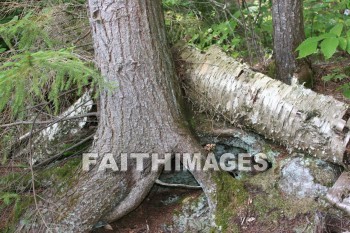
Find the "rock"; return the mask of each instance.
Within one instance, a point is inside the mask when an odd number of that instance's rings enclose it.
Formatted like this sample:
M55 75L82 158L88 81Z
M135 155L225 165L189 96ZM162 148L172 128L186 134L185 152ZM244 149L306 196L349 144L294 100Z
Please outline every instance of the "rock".
M166 183L173 184L182 184L187 185L198 186L199 185L193 176L189 171L183 169L181 163L181 171L163 171L163 172L159 178L161 181Z
M164 226L164 231L167 232L210 232L211 224L208 205L207 200L204 194L199 195L201 196L195 197L191 197L185 198L182 202L182 206L180 210L174 214L173 219L173 223L170 225Z
M328 187L332 185L336 180L341 173L341 169L337 166L323 161L318 159L313 158L301 157L291 159L287 160L281 171L281 177L279 181L279 187L281 191L289 195L292 195L298 198L312 197L316 197L325 195L328 190Z

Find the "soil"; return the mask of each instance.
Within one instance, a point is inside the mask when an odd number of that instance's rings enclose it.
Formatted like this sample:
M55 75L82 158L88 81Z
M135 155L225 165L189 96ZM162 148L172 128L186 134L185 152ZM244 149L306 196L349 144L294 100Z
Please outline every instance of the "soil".
M336 62L328 63L317 64L313 65L313 70L315 75L314 84L313 90L318 93L323 93L321 94L332 96L336 99L343 102L350 104L350 99L344 96L339 88L343 85L350 82L350 71L348 70L350 66L350 55L348 55L340 61ZM341 80L325 81L321 78L333 72L337 69L345 73L347 77Z
M110 225L114 230L100 229L93 231L95 233L147 233L145 232L160 233L167 232L164 226L167 224L172 224L172 219L174 212L181 208L181 201L177 201L174 203L167 204L165 203L168 198L176 196L181 200L187 197L196 197L200 195L203 191L182 189L161 188L156 185L148 196L138 208L118 221Z

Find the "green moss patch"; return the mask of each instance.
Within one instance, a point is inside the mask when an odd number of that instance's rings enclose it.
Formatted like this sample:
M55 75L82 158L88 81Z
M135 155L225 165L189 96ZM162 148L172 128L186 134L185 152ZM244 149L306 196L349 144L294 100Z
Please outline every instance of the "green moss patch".
M220 173L217 182L217 198L218 202L217 207L218 210L216 214L216 225L224 232L238 232L238 226L229 223L233 223L233 219L237 216L237 212L238 210L248 198L248 193L244 187L242 181L234 179L226 173Z

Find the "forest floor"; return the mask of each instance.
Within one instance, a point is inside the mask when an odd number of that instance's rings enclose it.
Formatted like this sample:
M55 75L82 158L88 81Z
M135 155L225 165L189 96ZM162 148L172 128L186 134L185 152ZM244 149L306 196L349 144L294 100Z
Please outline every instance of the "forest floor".
M181 211L181 200L192 197L197 197L203 192L199 191L180 189L165 189L156 187L153 190L138 208L118 221L109 225L114 229L107 229L99 228L92 233L183 233L176 231L171 231L165 227L173 224L173 219L174 213ZM273 224L259 220L265 217L260 215L254 205L247 205L240 210L237 218L231 220L229 224L239 226L240 232L247 233L305 233L312 232L314 221L314 213L307 213L299 214L295 217L291 219L281 213ZM324 226L327 230L316 232L319 233L340 233L349 232L350 228L350 220L345 216L339 219L339 216L327 214L324 219ZM168 199L175 196L179 196L179 201L169 204L165 204ZM247 186L251 199L254 200L255 194L259 194L257 190L252 190ZM266 216L273 215L281 210L271 208L270 212L265 213ZM206 232L196 231L196 233L208 233Z
M165 233L170 231L164 230L164 224L171 224L174 212L180 208L181 204L164 205L161 201L172 195L178 195L183 198L200 195L201 191L181 190L174 189L163 192L151 192L144 202L134 211L117 222L112 224L113 230L106 230L100 229L94 233L146 233L150 232L155 233ZM321 63L313 65L314 75L314 84L312 89L316 92L326 95L329 95L340 101L350 104L350 99L345 97L339 87L344 84L350 82L350 71L346 69L350 66L350 56L346 54L346 57L342 57L339 61ZM232 224L239 225L242 232L253 233L294 233L298 227L303 226L300 232L309 232L314 222L314 213L301 214L292 219L281 216L276 224L271 225L256 221L249 222L245 220L243 222L239 219L233 220ZM350 229L350 221L346 217L340 218L331 215L325 216L327 231L321 231L317 233L336 232L345 232ZM342 72L347 73L347 77L340 80L323 81L322 77L336 72ZM253 208L247 208L244 210L246 215L249 215L250 219L258 219L259 217ZM249 193L254 195L254 191ZM267 216L272 213L266 213Z
M332 96L336 99L343 102L350 104L350 98L346 98L339 89L340 86L347 83L350 83L350 55L346 55L346 57L344 57L339 61L323 63L315 64L313 66L313 70L315 75L314 78L314 85L312 89L316 92L326 95ZM344 73L347 77L341 80L337 80L327 81L322 80L322 77L333 73Z
M156 233L167 232L163 225L172 224L174 212L181 208L181 202L175 202L171 204L164 204L167 199L175 195L181 199L189 197L197 197L202 193L200 191L181 189L164 189L155 187L153 190L138 208L115 223L110 224L114 230L100 229L93 231L96 233L144 233L149 232ZM331 62L313 65L315 76L313 90L319 93L332 96L338 100L350 104L350 99L344 97L338 86L350 82L350 75L348 69L350 66L350 56L348 55L337 62ZM241 228L242 232L257 233L262 233L266 232L271 233L284 233L295 232L295 226L306 226L299 232L306 232L308 227L314 220L313 214L302 214L293 219L279 218L278 223L273 226L264 224L257 221L248 222L246 221L242 223L240 220L233 220L232 224L238 224ZM336 71L344 71L349 76L341 80L330 81L326 82L321 78ZM13 213L12 212L13 206L8 206L0 212L0 230L7 221ZM329 217L328 222L329 226L337 226L342 225L343 229L350 229L350 220L346 221ZM10 173L15 169L15 165L10 164L7 166L2 166L0 170L0 177ZM259 219L258 214L254 213L254 209L245 209L251 218ZM0 205L4 204L0 199ZM266 215L271 214L266 212Z
M118 221L111 224L113 230L101 229L94 231L94 233L144 233L148 232L153 233L159 233L168 232L165 226L172 224L174 212L181 210L181 201L177 201L173 203L168 203L169 198L175 197L180 200L190 197L197 197L203 192L198 190L172 189L162 188L158 186L155 186L148 196L138 208Z

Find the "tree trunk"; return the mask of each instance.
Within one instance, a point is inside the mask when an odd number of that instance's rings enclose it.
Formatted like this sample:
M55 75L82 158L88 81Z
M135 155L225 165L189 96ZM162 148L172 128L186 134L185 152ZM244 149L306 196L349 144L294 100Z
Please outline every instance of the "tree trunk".
M180 56L186 66L184 70L186 95L202 109L224 117L228 121L237 126L252 130L266 137L282 144L292 150L300 150L305 151L324 160L343 165L348 164L347 147L350 137L349 127L350 123L348 112L349 106L331 97L318 94L301 86L290 86L251 70L246 64L241 64L223 53L219 48L212 46L205 55L194 49L188 48L180 48Z
M96 61L106 81L118 83L118 88L102 90L100 98L100 117L99 126L93 144L91 152L96 152L100 155L97 160L97 164L101 163L103 153L113 153L116 157L116 162L120 161L120 153L157 153L162 154L171 152L188 153L198 152L200 148L189 132L184 121L178 100L180 95L179 86L176 82L174 67L166 40L162 9L160 0L127 1L89 0ZM127 172L97 172L98 166L93 167L88 173L82 171L70 180L73 185L66 191L50 189L41 194L42 201L38 203L38 215L31 214L34 210L28 211L22 219L30 219L29 223L19 226L19 232L25 231L44 232L48 228L54 232L85 232L89 230L99 221L106 222L114 221L136 208L143 200L159 175L160 171L150 171L150 160L145 160L146 168L143 172L136 171L135 160L130 161ZM193 172L195 177L205 191L211 209L215 210L217 203L217 183L224 175L210 172Z
M274 50L276 70L276 78L287 84L291 84L293 76L300 85L304 83L308 86L312 86L312 73L309 65L306 59L296 60L296 49L305 38L305 35L303 21L303 0L273 0L272 9L272 13L274 33L273 35L274 43Z

